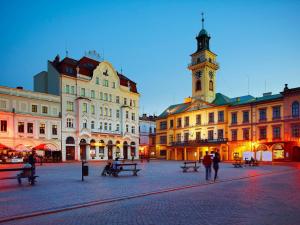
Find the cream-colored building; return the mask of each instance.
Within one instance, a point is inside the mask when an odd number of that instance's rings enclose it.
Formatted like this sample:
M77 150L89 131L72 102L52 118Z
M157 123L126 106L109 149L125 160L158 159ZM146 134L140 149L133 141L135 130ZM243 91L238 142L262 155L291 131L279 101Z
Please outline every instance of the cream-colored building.
M138 158L139 129L138 131L139 117L138 118L139 109L139 93L137 92L136 83L119 73L113 68L112 64L106 61L100 61L89 56L85 56L79 60L75 60L67 57L61 60L57 56L52 62L48 61L48 72L42 72L35 76L35 89L44 92L57 94L61 96L62 112L62 152L63 160L102 160L113 159L117 157L124 158Z
M61 159L61 137L60 98L59 96L24 90L20 87L16 88L12 88L0 86L0 121L1 125L0 134L0 144L1 144L17 152L23 152L30 151L33 149L40 151L48 150L54 152L53 156ZM44 154L42 151L40 154Z

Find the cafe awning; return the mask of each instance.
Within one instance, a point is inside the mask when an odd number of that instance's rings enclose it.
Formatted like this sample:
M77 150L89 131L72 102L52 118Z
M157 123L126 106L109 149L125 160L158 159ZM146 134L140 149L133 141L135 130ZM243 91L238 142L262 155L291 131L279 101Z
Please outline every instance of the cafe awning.
M33 150L48 151L59 151L54 145L50 144L40 144L31 149Z
M0 150L11 150L13 149L5 145L0 143Z

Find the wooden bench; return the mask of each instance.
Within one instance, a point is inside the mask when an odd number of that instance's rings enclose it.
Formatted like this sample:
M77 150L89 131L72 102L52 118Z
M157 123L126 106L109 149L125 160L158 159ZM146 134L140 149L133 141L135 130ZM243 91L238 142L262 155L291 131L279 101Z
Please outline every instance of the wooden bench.
M233 164L234 168L242 168L243 166L243 164L241 160L236 160Z
M192 161L188 162L184 162L184 165L180 167L183 169L183 172L187 172L189 170L187 169L193 168L194 173L195 172L198 172L198 170L200 166L197 166L197 161Z
M133 176L137 176L137 173L142 169L137 169L137 163L120 163L122 164L114 165L115 166L118 168L112 168L111 170L111 174L116 177L117 177L120 172L132 171L133 172Z
M37 176L33 173L35 172L33 168L3 168L5 169L0 169L0 172L11 172L18 171L22 172L20 173L15 176L6 177L0 178L0 180L13 179L17 179L19 184L23 183L22 182L21 178L28 178L28 182L32 185L34 185L36 181L35 181L38 176Z

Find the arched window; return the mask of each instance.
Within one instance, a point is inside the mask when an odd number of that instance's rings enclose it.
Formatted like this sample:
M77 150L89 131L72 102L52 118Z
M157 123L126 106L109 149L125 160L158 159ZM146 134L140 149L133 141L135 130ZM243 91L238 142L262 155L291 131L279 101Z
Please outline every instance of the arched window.
M200 91L202 89L201 86L201 82L202 81L198 80L196 82L196 91Z
M292 103L292 117L299 117L299 103L300 102L296 101Z
M68 137L66 140L66 144L75 144L75 141L73 137Z
M209 82L209 90L212 91L214 90L213 83L213 81L211 79Z

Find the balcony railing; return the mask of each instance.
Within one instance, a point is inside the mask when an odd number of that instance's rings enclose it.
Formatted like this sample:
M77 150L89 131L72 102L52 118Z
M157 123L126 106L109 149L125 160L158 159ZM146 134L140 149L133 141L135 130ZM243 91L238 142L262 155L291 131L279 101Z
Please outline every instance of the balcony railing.
M227 143L228 139L229 138L222 138L220 139L207 139L193 140L183 141L171 142L170 145L173 146L196 146L210 144L218 144Z
M215 61L210 60L206 59L202 59L202 60L190 63L189 65L188 63L188 67L192 66L206 62L208 62L218 67L219 67L219 63L218 63Z

